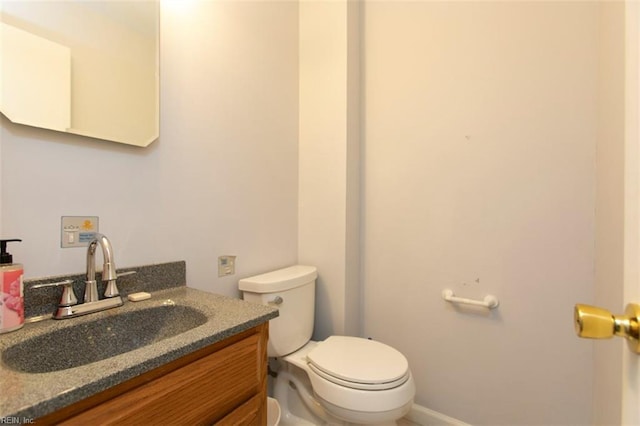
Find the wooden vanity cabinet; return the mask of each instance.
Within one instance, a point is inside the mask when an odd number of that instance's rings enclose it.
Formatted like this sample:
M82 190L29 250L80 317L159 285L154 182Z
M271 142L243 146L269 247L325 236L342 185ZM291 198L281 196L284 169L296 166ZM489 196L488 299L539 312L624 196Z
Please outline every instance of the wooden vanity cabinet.
M267 322L186 356L37 420L37 424L76 425L224 425L266 425L267 413L266 394L268 321Z

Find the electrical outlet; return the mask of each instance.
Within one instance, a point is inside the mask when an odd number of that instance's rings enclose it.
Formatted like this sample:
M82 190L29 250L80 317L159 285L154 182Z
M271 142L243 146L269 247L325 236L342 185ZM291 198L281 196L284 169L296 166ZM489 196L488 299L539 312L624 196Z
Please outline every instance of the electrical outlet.
M235 264L236 256L226 255L218 257L218 276L221 277L235 274Z

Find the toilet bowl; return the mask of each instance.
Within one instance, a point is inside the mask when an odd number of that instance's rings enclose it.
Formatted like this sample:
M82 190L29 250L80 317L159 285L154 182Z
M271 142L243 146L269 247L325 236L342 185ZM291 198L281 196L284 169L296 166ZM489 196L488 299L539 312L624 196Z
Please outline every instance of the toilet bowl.
M279 402L282 413L282 424L316 424L315 418L329 423L374 424L392 422L402 417L411 409L415 392L415 384L407 361L402 353L383 343L358 337L344 336L331 336L323 341L310 341L314 316L316 267L296 265L292 267L240 280L239 287L245 300L278 306L279 317L270 321L269 357L278 357L282 367L277 371L274 395ZM290 410L287 394L293 388L311 414L312 421L307 423ZM302 381L299 376L301 372L304 376Z
M415 392L415 384L405 357L399 352L389 346L371 340L354 337L340 336L332 336L322 342L309 341L303 348L283 358L284 362L305 371L309 379L315 398L330 416L346 422L360 424L371 424L391 422L404 416L411 408Z

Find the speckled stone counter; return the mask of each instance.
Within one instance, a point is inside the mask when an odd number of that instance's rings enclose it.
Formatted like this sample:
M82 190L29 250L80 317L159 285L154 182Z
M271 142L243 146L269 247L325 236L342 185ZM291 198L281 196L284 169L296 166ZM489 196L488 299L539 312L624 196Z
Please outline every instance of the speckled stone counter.
M5 362L0 362L0 420L27 422L84 399L204 347L277 317L277 309L184 287L153 291L152 298L141 302L130 302L126 300L122 307L67 320L47 320L26 325L19 331L0 335L0 352L27 339L93 321L102 321L108 326L109 317L132 311L163 305L187 306L196 309L207 316L205 323L175 336L167 338L125 353L92 363L59 371L44 373L25 373L12 370ZM59 357L65 357L65 353L60 353ZM148 321L155 321L151 316ZM80 345L77 350L84 350Z

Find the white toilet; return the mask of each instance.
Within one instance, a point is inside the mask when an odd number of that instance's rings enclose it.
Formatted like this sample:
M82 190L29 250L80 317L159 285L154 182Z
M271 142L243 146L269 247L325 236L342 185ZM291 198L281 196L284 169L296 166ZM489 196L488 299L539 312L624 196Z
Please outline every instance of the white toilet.
M279 307L279 317L270 321L268 352L269 357L278 358L281 364L275 383L274 394L281 407L281 424L317 424L320 418L322 423L337 424L344 422L356 424L391 424L408 413L412 406L415 393L415 385L406 359L400 352L389 346L379 342L358 337L332 336L321 342L310 341L313 330L314 318L316 267L299 265L240 280L239 287L246 301ZM287 394L293 389L304 403L307 413L312 414L306 418L290 412Z

